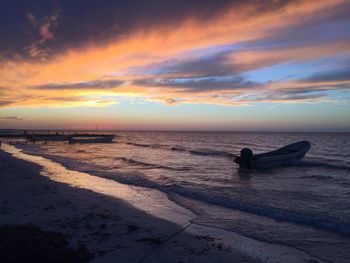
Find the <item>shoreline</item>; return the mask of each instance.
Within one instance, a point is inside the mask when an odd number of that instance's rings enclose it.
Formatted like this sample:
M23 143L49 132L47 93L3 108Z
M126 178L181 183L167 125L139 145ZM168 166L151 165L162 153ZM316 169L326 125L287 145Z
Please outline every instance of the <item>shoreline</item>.
M167 261L176 262L180 261L187 262L231 262L233 258L238 262L322 262L305 253L291 247L266 243L259 241L225 230L195 224L191 222L196 216L193 212L169 200L165 193L152 189L125 185L109 179L101 178L84 173L69 170L57 163L42 157L25 154L15 147L3 144L0 153L1 161L5 160L9 165L1 170L1 187L15 188L22 184L32 190L24 195L39 197L34 200L26 200L26 206L11 212L9 216L2 216L1 224L8 222L22 224L28 222L33 222L41 227L67 233L73 236L70 243L74 246L81 241L95 254L94 262L108 262L116 258L132 262L152 262ZM13 207L20 202L20 195L16 196L16 190L5 193ZM28 215L31 208L41 206L41 211ZM24 210L27 214L26 219L19 219ZM35 181L39 181L44 188L38 189ZM127 244L117 248L115 244ZM13 208L8 203L9 211ZM74 228L70 229L73 224Z

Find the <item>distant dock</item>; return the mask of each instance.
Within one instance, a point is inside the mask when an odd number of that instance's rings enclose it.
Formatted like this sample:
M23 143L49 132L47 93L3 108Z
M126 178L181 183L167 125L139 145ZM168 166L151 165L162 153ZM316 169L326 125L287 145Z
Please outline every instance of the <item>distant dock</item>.
M25 131L21 133L0 133L0 142L8 142L11 144L28 144L29 141L34 144L37 142L42 142L46 143L49 141L60 141L75 142L78 140L75 138L85 138L84 142L94 142L94 140L88 140L88 138L96 138L95 142L107 142L106 137L111 142L115 136L110 134L90 133L63 132L45 133L33 133L35 132L30 133Z

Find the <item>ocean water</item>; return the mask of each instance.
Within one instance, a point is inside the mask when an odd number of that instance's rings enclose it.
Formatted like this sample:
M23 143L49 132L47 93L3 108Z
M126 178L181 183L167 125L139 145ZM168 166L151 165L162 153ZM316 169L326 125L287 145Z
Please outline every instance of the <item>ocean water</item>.
M58 162L71 169L129 184L159 189L167 194L170 199L195 212L198 216L194 221L199 224L213 226L225 229L266 242L288 245L304 251L322 260L333 262L350 262L350 134L332 133L284 133L188 132L138 132L110 132L117 136L112 144L69 144L65 142L51 142L46 145L21 146L27 153L41 155ZM303 160L290 166L261 170L241 170L231 159L244 147L249 147L256 153L272 150L299 140L309 140L313 146Z

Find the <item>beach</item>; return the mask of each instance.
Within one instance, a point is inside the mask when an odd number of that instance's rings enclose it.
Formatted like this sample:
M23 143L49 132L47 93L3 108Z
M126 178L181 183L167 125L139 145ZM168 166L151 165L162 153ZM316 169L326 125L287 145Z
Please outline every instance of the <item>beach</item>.
M316 262L314 258L299 250L286 246L265 243L218 228L202 226L192 222L196 214L172 202L161 191L132 186L74 171L68 170L61 165L44 158L25 154L14 147L3 143L0 154L0 185L1 189L0 224L22 225L33 224L45 230L60 232L69 237L70 246L75 247L83 244L94 256L92 262L111 262L115 260L122 262L279 262Z

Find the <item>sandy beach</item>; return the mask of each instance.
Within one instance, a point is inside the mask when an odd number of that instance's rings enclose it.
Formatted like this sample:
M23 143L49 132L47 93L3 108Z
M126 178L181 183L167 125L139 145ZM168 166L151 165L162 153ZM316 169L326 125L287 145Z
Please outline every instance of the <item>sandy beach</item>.
M94 256L92 262L165 262L320 262L299 250L291 247L260 242L225 230L198 225L190 222L196 217L194 213L170 201L165 194L157 190L138 187L133 187L110 180L93 176L88 174L68 170L61 165L41 157L28 155L23 153L15 147L3 144L0 153L0 224L21 225L33 224L45 230L60 232L67 236L71 247L85 246Z

